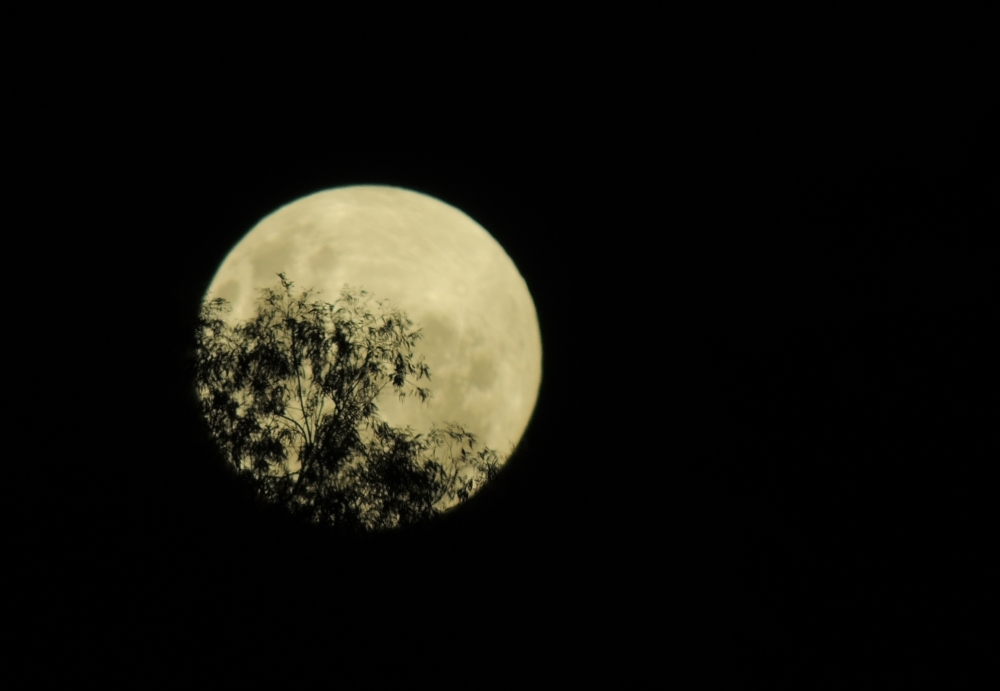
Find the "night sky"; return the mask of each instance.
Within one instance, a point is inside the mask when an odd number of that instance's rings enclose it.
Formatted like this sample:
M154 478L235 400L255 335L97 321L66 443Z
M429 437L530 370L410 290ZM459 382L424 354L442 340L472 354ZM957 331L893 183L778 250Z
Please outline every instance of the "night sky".
M622 647L644 656L633 627L653 626L666 637L722 646L735 631L778 638L822 611L848 618L875 599L892 608L932 581L954 536L957 483L948 469L967 449L978 419L959 405L982 330L971 301L984 290L984 256L957 236L974 221L963 216L983 186L956 164L973 146L956 122L979 101L974 88L930 52L788 39L759 52L720 54L712 42L661 51L656 41L638 41L628 53L582 37L555 53L503 51L503 42L415 60L376 52L326 62L312 52L303 64L256 53L165 52L124 77L86 86L95 129L80 128L78 165L100 162L100 197L88 208L128 266L106 266L127 316L128 345L101 347L113 400L129 403L100 448L110 462L73 549L113 581L128 622L211 612L222 623L257 617L291 626L322 618L377 637L384 627L446 639L467 631L508 650L547 650L571 660L625 632ZM540 400L522 446L496 484L435 526L347 541L293 524L238 493L199 422L186 361L199 300L229 248L265 214L307 193L346 184L389 184L425 192L461 209L490 231L519 267L536 302L544 345Z

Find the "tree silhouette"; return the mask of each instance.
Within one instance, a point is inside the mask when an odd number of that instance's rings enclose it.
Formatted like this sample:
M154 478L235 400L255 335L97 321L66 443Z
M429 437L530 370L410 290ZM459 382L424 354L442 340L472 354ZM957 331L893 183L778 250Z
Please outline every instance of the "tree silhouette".
M412 352L421 334L404 313L380 301L374 304L367 292L345 289L336 303L316 302L308 290L295 295L285 274L278 274L281 287L262 289L253 318L233 326L223 318L229 309L225 300L217 298L203 304L196 336L195 377L197 394L210 431L237 472L252 483L260 498L283 505L297 515L345 530L372 530L410 524L430 517L463 500L497 473L503 459L490 448L475 451L475 436L455 423L433 428L426 435L390 426L380 418L375 399L389 386L401 399L413 395L425 402L431 392L419 384L430 379L429 367Z

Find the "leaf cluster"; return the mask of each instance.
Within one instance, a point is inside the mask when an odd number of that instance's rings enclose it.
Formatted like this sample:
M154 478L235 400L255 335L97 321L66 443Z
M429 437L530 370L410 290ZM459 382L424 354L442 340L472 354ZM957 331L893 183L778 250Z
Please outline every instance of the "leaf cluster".
M421 335L403 312L360 291L345 288L334 304L314 300L312 291L295 292L285 274L279 274L280 286L261 290L254 317L233 326L225 318L229 308L222 298L204 303L196 332L195 383L200 404L211 433L236 471L252 482L259 495L311 520L347 530L383 529L421 521L468 497L497 472L503 460L493 449L475 450L475 436L457 425L437 426L424 435L389 426L380 416L376 400L386 390L427 401L430 369L413 351Z

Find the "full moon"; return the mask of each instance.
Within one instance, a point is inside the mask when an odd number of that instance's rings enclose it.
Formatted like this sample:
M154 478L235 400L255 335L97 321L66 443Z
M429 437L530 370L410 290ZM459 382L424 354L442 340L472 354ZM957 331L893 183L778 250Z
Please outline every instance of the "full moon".
M401 188L365 185L329 189L292 201L264 218L242 238L223 261L210 286L205 299L221 297L231 303L231 324L252 317L260 288L277 285L279 273L285 273L297 290L314 288L318 300L335 303L345 285L364 290L406 313L423 335L415 350L430 366L432 397L424 403L409 397L401 402L390 392L377 399L382 418L391 425L426 433L433 424L457 423L476 436L480 443L506 455L520 440L533 412L541 380L541 339L536 311L527 285L507 253L485 229L460 210L430 196Z

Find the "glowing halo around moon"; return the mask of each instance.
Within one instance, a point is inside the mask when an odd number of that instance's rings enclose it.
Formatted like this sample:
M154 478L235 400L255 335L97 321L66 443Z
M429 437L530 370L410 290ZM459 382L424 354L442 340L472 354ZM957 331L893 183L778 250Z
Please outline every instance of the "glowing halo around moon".
M401 402L389 392L378 399L379 411L389 424L425 432L435 423L456 422L477 436L478 441L506 455L520 440L532 415L541 382L541 340L536 310L526 283L503 248L484 228L458 209L427 195L397 187L364 185L328 189L293 201L260 220L227 255L210 285L206 298L222 297L231 303L230 322L244 321L254 313L254 303L261 287L276 285L280 271L299 289L315 288L315 299L334 303L345 284L368 291L377 300L386 300L404 311L424 335L416 350L430 366L432 398L423 404L413 397Z

